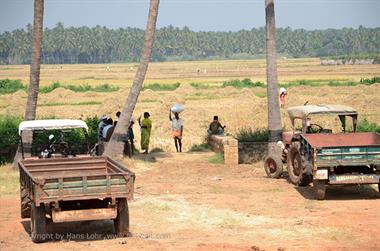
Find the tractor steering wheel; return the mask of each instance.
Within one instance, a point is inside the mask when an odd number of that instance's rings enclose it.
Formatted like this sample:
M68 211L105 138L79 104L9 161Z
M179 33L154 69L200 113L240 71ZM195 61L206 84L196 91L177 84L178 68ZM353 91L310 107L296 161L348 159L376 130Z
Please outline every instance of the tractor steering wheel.
M323 131L323 127L317 124L310 124L310 126L308 126L307 131L309 133L321 133Z

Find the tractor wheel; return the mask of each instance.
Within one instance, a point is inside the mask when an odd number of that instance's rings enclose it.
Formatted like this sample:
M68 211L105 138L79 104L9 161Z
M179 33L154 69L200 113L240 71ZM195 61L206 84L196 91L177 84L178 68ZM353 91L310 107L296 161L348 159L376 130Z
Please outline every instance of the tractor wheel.
M46 229L45 205L42 205L38 207L34 204L36 203L31 203L31 237L33 242L35 243L39 243L44 241L46 236L45 237Z
M282 174L283 170L283 165L282 161L279 157L272 155L267 155L264 161L264 165L265 171L268 177L273 178L280 178Z
M299 143L297 142L293 142L289 149L287 157L287 168L290 182L298 186L305 186L309 185L312 181L312 176L310 167L309 167L304 159L301 155L299 151Z
M325 199L326 189L326 181L324 180L313 180L313 183L314 193L317 200L323 200Z
M21 218L30 218L31 212L31 201L29 197L29 193L27 189L22 185L20 187L20 206Z
M120 237L127 237L129 234L129 214L128 203L126 198L122 198L124 199L119 199L117 202L117 217L114 221L114 225L116 234Z

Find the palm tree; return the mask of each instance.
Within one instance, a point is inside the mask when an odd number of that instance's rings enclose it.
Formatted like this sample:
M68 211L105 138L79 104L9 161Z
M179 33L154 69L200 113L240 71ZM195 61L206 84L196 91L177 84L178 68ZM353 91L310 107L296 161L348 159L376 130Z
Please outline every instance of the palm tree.
M38 96L40 75L41 45L42 47L43 22L44 0L35 0L34 5L34 17L33 36L32 55L30 67L30 80L28 93L28 97L25 114L25 120L34 120L36 115L37 100Z
M145 34L145 39L143 48L141 54L140 63L134 79L133 84L130 91L124 106L118 122L113 134L105 150L105 154L111 157L122 156L124 144L123 140L126 136L128 125L134 109L143 84L151 56L154 39L154 33L155 35L157 16L158 16L159 0L151 0L150 5L147 26Z
M278 93L278 89L277 66L276 61L277 57L276 52L276 38L275 21L274 4L274 0L265 0L266 16L266 47L267 69L267 86L268 108L268 120L269 140L268 153L279 154L279 150L276 146L276 142L282 140L282 127Z
M30 78L27 102L24 119L27 120L34 120L36 116L36 112L38 95L39 87L40 71L41 49L42 45L43 23L44 0L35 0L34 5L34 17L33 36L32 55L30 67ZM22 136L23 142L25 145L24 149L26 154L30 154L30 149L32 141L33 134L29 132L24 132ZM13 162L13 166L17 168L17 163L21 157L21 151L19 148Z

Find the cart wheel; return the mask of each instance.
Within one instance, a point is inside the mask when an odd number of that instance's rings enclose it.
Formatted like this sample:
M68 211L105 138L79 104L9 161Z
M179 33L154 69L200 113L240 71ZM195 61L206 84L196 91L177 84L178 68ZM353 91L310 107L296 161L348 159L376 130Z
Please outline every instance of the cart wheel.
M27 188L26 190L22 184L20 187L20 207L21 217L22 219L26 218L30 218L31 212L31 201L29 197L29 194Z
M326 181L324 180L313 180L313 183L314 193L317 200L323 200L325 199L326 189Z
M42 205L38 207L34 204L36 203L31 203L31 237L33 242L38 243L42 242L45 240L46 226L45 207L46 206Z
M287 157L287 168L290 182L298 186L305 186L309 185L312 181L312 175L306 163L306 162L299 152L299 143L297 142L293 142L289 149Z
M264 161L264 165L265 171L268 177L273 178L280 178L282 174L283 170L283 165L282 161L279 157L272 155L267 155Z
M114 225L116 233L119 237L127 237L129 234L129 214L128 203L126 198L122 198L124 199L119 199L117 202L117 217L114 221Z

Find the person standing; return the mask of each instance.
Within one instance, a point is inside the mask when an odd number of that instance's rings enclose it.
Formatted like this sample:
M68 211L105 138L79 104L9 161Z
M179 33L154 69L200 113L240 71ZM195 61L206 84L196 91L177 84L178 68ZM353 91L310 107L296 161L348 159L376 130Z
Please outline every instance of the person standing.
M177 152L182 152L182 143L183 127L184 123L182 119L180 117L179 119L179 114L178 112L174 112L174 120L171 115L172 111L170 109L169 116L169 120L171 121L172 125L172 135L174 140L175 146Z
M282 87L281 89L280 87L280 106L281 108L285 108L285 100L287 93L286 89Z
M142 152L147 155L149 148L150 134L151 136L152 121L149 119L150 115L148 112L144 112L144 118L141 122L141 115L138 119L138 122L140 126L141 130L141 149L146 151Z

